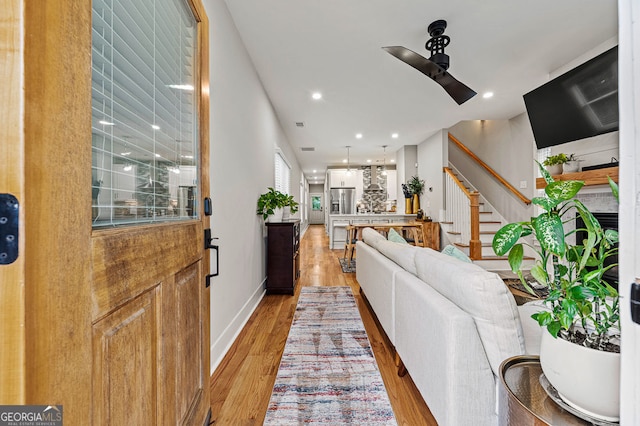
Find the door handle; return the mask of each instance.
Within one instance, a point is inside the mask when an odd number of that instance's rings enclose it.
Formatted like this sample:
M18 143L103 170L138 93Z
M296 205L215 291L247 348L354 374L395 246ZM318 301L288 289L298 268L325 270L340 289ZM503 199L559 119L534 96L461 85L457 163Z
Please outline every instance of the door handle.
M212 241L219 239L216 237L211 237L211 229L204 229L204 242L205 250L215 250L216 258L216 272L212 274L206 274L206 288L210 287L211 278L219 275L219 246L212 244Z

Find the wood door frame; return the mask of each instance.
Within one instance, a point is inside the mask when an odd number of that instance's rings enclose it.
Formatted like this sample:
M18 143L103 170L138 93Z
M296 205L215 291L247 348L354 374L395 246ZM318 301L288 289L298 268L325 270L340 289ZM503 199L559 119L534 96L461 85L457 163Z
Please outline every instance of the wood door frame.
M63 404L65 424L86 424L92 414L91 399L86 397L92 388L92 299L90 282L94 273L90 260L93 247L92 235L127 231L92 231L91 198L91 3L66 0L35 2L24 0L9 0L0 12L0 52L6 60L0 66L0 93L3 101L0 105L0 152L5 163L0 174L0 191L14 194L20 202L19 259L11 265L0 266L0 331L3 337L0 348L0 362L4 369L0 382L0 404ZM200 178L200 200L209 194L209 66L208 20L201 0L188 0L198 21L201 90L199 94ZM209 372L209 290L202 303L204 371ZM198 202L199 219L180 226L209 227L209 218L204 216L203 203ZM209 258L205 255L202 260L205 275L209 269ZM203 385L208 398L208 381ZM204 239L200 231L199 245Z

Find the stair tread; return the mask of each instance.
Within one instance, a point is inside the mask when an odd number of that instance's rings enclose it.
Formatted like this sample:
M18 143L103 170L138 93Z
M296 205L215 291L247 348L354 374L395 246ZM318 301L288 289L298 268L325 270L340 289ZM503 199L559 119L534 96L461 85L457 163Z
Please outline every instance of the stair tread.
M486 260L508 260L508 257L506 256L483 256L482 259L478 259L479 261ZM528 256L524 256L523 259L524 260L533 260L536 258Z
M452 243L455 245L461 247L467 248L471 245L463 243L462 243L455 242L457 243ZM492 245L492 243L482 243L481 246L484 247L491 247Z

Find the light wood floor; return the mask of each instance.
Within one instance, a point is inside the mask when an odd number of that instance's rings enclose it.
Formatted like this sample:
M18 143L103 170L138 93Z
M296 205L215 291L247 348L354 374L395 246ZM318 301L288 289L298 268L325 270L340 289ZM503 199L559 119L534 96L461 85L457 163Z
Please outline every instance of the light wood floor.
M264 418L301 287L306 286L350 286L354 294L399 425L438 425L434 419L408 374L401 378L397 376L397 372L388 340L382 335L370 310L361 297L354 273L342 273L337 258L343 254L342 250L329 250L323 225L312 225L307 230L301 242L301 276L294 296L266 295L211 378L212 423L218 425L262 425Z

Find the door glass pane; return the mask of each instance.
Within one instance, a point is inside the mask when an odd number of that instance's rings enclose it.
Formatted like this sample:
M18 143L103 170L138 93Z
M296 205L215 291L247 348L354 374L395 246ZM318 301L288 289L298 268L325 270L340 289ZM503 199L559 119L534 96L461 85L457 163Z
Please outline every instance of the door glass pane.
M197 217L198 166L197 97L194 88L198 85L196 67L196 21L185 0L93 0L92 31L92 209L94 227L98 227L177 220L187 220Z
M312 196L311 198L312 210L315 211L319 211L321 208L321 197L319 196Z

